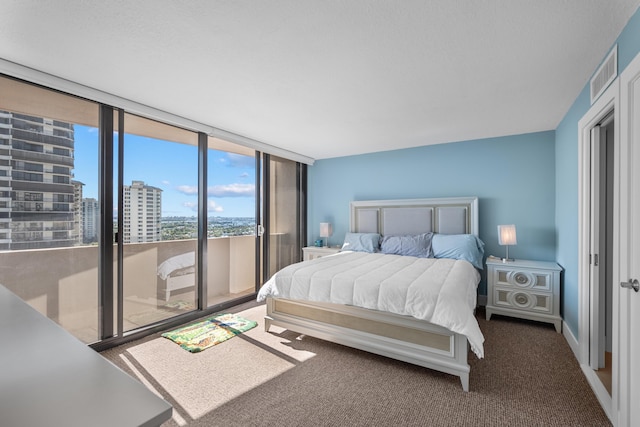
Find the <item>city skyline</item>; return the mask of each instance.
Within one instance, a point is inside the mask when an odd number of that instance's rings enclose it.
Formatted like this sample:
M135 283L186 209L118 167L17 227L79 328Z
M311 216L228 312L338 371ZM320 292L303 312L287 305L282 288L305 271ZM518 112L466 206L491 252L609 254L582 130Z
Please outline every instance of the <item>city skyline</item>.
M181 216L188 217L197 216L197 146L176 143L134 135L125 134L124 185L130 185L134 181L144 181L146 185L162 189L162 217ZM235 217L255 217L255 157L209 149L208 162L208 216ZM98 198L98 177L97 173L98 145L98 129L75 124L75 152L74 179L84 184L83 193L85 198Z
M99 134L97 128L49 118L2 110L0 114L0 144L3 158L0 167L1 184L0 205L3 215L0 219L0 249L22 249L71 246L97 242L100 205L98 198L99 178ZM189 140L166 131L157 135L178 138L176 142L125 133L123 160L123 201L122 212L124 220L123 239L132 242L160 241L164 238L189 238L195 236L192 227L173 220L173 229L166 233L161 232L163 218L198 218L198 147ZM230 218L244 218L255 223L255 157L210 149L208 167L209 182L207 190L207 217ZM241 226L213 232L235 235L252 232L243 219ZM114 211L117 215L118 189L117 182L114 186ZM116 146L113 158L116 163L119 158Z

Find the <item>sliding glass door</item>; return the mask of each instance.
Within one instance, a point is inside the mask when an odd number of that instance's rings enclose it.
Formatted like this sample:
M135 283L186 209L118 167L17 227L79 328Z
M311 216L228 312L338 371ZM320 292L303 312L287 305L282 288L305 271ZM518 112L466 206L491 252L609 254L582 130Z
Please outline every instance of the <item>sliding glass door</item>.
M256 203L256 160L255 151L217 138L209 137L207 155L207 271L207 307L216 306L254 293L256 288Z
M196 262L198 231L198 134L190 131L129 114L124 114L124 134L122 182L118 183L122 220L118 235L122 245L122 316L124 332L149 325L197 308L197 274Z
M13 79L0 76L0 283L83 341L101 349L139 334L158 329L178 315L185 321L252 299L259 286L278 269L301 259L301 241L304 236L304 165L259 152L232 142L131 114L126 111Z
M266 280L283 267L301 260L302 240L306 234L303 230L302 226L305 213L304 192L304 168L299 163L274 156L265 155L264 167L265 195L265 215L264 222L268 227L268 232L264 254L265 262L265 274L264 279Z

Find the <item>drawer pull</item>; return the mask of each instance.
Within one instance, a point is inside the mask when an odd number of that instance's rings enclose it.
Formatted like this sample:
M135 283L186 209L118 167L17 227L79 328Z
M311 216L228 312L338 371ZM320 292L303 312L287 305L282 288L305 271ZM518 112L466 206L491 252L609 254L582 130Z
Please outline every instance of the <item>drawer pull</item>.
M520 293L516 295L515 296L515 302L520 305L524 305L528 304L528 297L524 294Z
M513 271L508 274L509 277L508 282L519 287L530 287L535 281L535 277L531 273L523 271Z

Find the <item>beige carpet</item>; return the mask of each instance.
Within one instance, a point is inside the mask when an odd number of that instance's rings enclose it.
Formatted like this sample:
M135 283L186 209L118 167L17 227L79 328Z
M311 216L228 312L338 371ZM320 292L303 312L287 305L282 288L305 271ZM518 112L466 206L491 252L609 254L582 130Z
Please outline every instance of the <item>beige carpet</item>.
M258 327L203 352L191 354L158 334L144 339L105 351L103 355L154 390L174 406L174 417L165 426L490 426L609 426L609 422L588 385L565 339L550 325L495 316L489 323L483 319L483 312L479 311L478 319L485 338L485 359L479 360L470 352L470 392L463 393L458 378L427 369L308 337L298 340L298 334L273 327L270 333L265 333L262 318L266 308L249 304L232 311L259 323Z

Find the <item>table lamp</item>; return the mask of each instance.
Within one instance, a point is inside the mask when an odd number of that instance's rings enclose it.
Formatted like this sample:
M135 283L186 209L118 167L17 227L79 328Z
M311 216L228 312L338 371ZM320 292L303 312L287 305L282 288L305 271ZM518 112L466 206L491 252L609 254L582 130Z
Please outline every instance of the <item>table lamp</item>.
M501 259L504 262L515 261L509 258L508 251L509 245L517 245L516 229L515 225L497 225L498 229L499 245L506 246L506 257Z
M326 222L322 222L321 224L320 222L320 237L326 238L325 239L325 243L326 241L325 247L329 246L328 238L332 235L332 227L330 223Z

